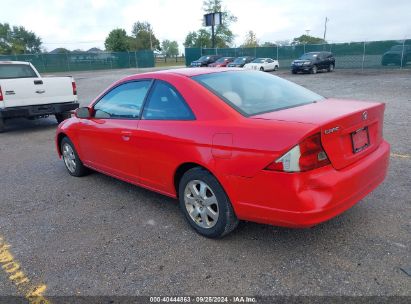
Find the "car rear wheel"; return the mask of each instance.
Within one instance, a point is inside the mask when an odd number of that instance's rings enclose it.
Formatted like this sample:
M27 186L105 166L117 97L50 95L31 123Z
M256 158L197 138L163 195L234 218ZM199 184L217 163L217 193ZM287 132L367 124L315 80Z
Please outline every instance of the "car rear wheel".
M63 113L61 113L55 114L56 119L59 124L65 120L71 117L71 114L67 112Z
M0 133L4 132L5 127L5 123L3 118L0 118Z
M334 68L334 64L330 64L327 70L329 72L333 72Z
M310 73L311 71L311 74L316 74L318 70L316 65L314 65L311 69Z
M72 142L66 137L61 141L61 152L64 163L70 175L77 177L80 177L85 175L89 172L88 168L85 167L79 157L76 151Z
M194 230L205 237L214 238L220 238L234 230L238 224L238 220L231 205L230 201L221 185L213 175L204 169L197 167L186 172L181 179L179 185L179 199L180 207L188 222Z
M277 65L274 67L274 71L277 71L279 67Z

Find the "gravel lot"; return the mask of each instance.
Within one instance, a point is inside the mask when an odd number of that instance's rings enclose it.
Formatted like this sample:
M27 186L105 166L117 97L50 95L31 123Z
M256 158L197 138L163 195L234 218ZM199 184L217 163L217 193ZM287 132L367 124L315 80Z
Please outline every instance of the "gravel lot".
M382 185L358 204L337 218L313 228L296 230L243 222L236 231L222 240L210 240L199 236L187 225L179 211L176 201L97 173L79 179L70 176L56 154L54 144L54 133L57 125L52 118L34 121L18 120L9 123L7 132L0 135L0 235L10 246L10 251L33 284L47 284L46 295L313 295L411 295L411 278L400 268L411 268L411 157L410 139L411 129L411 70L395 71L367 71L337 70L333 73L320 73L316 75L291 75L287 70L274 73L327 96L383 101L387 103L384 135L393 147L388 178ZM138 72L134 69L96 72L80 72L75 74L81 104L86 105L103 89L118 78ZM0 296L20 294L0 268Z

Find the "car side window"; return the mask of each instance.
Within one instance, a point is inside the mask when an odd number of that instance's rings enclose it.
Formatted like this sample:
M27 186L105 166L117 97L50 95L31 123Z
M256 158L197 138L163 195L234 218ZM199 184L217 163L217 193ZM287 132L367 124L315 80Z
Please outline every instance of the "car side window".
M94 107L95 113L94 118L99 119L138 119L140 115L142 106L146 95L151 84L151 80L146 80L142 81L137 81L125 83L118 86L113 89L101 98Z
M149 96L143 112L142 118L148 120L194 120L195 118L191 110L186 103L182 97L173 87L162 81L156 81L156 82Z

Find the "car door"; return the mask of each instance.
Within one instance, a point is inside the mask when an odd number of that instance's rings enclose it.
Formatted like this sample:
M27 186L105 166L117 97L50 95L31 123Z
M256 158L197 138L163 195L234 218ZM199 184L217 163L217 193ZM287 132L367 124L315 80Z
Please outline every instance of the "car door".
M83 161L88 165L96 169L117 177L134 182L138 182L138 161L137 154L138 144L135 137L144 100L153 80L142 80L123 83L115 87L108 92L95 103L93 107L93 114L92 118L81 121L81 128L78 134L79 144L82 154Z
M156 80L146 102L138 128L139 155L140 173L140 182L149 187L165 192L170 193L170 188L173 184L172 180L174 173L176 167L182 159L188 159L187 153L191 153L186 148L191 142L186 139L183 134L191 131L195 118L193 113L179 92L171 85L167 82L160 80Z
M266 70L270 70L268 71L274 70L275 66L274 61L271 59L267 59L267 65L266 63L267 67Z

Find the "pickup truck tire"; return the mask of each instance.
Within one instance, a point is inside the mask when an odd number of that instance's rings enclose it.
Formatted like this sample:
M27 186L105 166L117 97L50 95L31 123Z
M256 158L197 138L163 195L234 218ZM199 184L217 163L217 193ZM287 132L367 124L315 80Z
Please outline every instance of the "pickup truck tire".
M69 113L57 113L59 114L55 114L56 119L59 124L65 120L71 117L71 114Z
M4 132L5 126L4 119L2 118L0 118L0 133Z
M73 144L68 137L64 137L61 142L60 148L61 150L62 157L67 170L71 176L80 177L87 175L89 173L89 169L83 165L82 161L81 161L77 152Z

